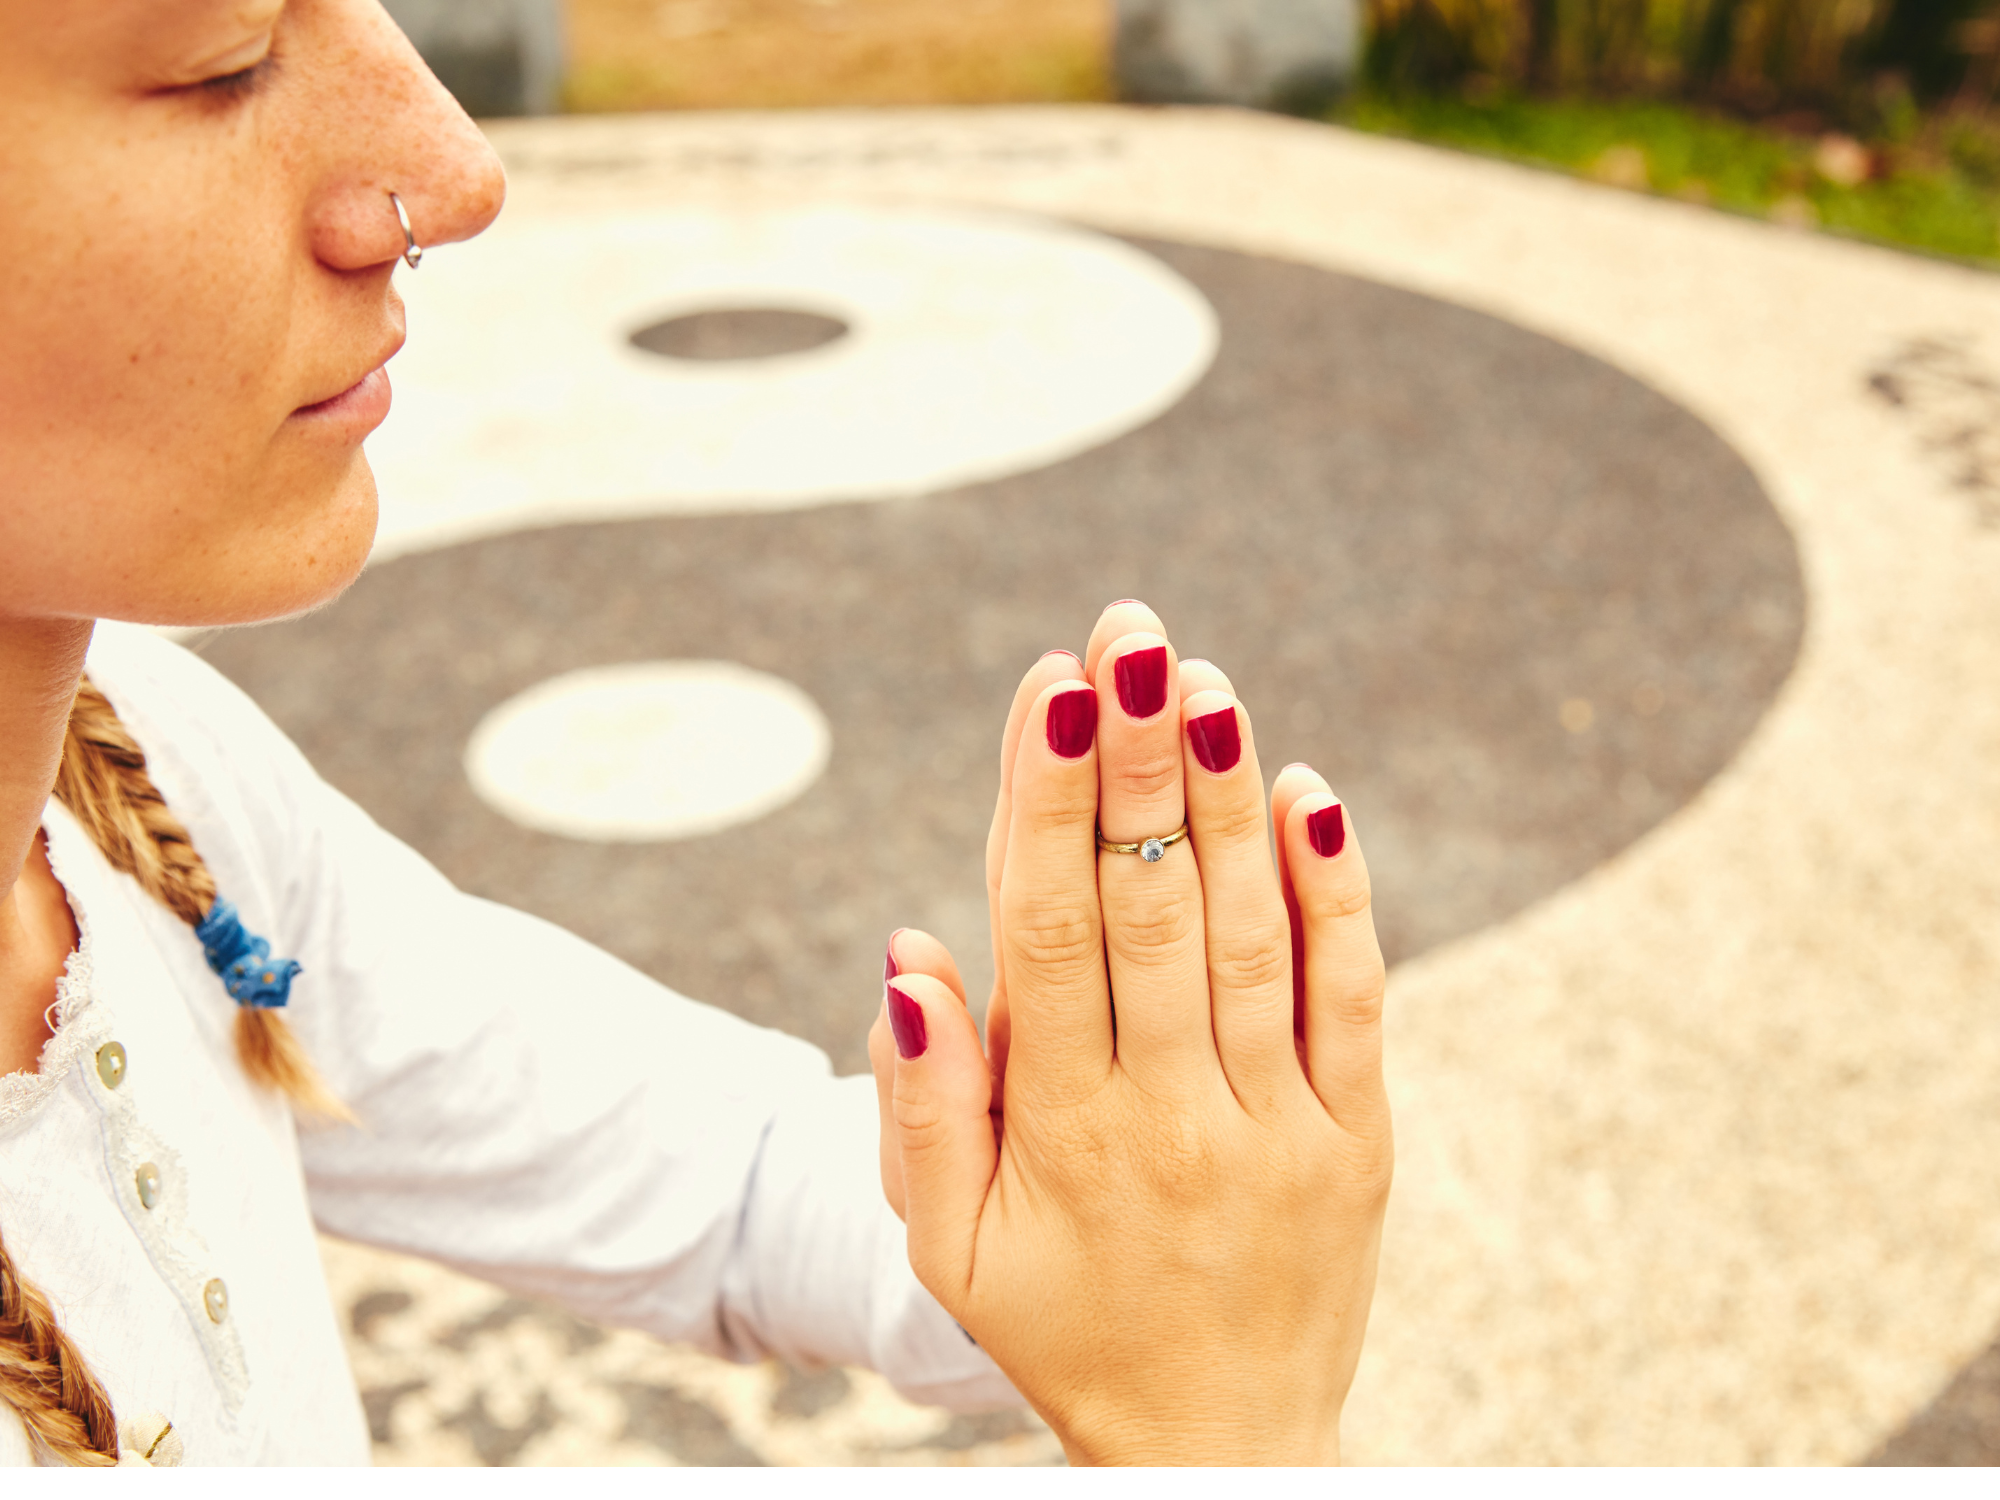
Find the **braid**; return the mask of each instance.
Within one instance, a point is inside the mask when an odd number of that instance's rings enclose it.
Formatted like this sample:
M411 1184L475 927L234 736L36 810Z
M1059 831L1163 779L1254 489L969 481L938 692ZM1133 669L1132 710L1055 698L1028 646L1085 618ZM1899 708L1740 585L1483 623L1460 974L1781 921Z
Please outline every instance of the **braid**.
M215 902L217 885L183 824L171 813L148 773L145 756L104 695L85 676L73 704L54 793L84 827L106 859L191 926L199 926ZM50 1457L73 1465L114 1466L119 1460L119 1438L112 1401L60 1326L46 1297L21 1277L0 1241L0 1399L18 1413L31 1436ZM252 1079L287 1096L306 1111L336 1119L354 1118L325 1085L284 1019L265 1007L238 1007L235 1040L239 1061Z
M149 776L145 754L101 691L86 676L81 680L71 716L54 794L80 822L111 866L134 877L143 889L191 926L200 925L217 899L216 883L183 824L173 814ZM235 1043L240 1064L253 1080L284 1095L309 1113L341 1121L354 1117L323 1082L292 1030L273 1009L241 1004L236 1018Z
M0 1242L0 1398L17 1411L30 1434L50 1456L72 1465L107 1466L118 1462L119 1444L111 1400L61 1329L46 1298L19 1276L4 1246Z
M216 898L216 884L183 825L170 811L149 776L145 755L100 690L86 676L81 681L71 715L54 793L84 827L110 864L135 878L144 890L191 926L200 924Z

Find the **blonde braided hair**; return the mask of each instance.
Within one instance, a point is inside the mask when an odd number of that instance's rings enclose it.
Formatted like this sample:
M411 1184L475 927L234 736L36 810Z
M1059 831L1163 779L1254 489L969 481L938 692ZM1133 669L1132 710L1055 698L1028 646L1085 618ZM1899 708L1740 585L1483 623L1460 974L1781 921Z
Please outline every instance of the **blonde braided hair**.
M54 1458L79 1467L116 1465L120 1448L111 1400L61 1329L46 1298L19 1276L4 1245L0 1242L0 1397L17 1411L30 1434Z
M201 925L216 900L216 883L183 824L174 816L148 774L145 754L100 690L85 676L81 681L68 724L65 747L54 791L113 867L134 877L144 890L192 927ZM242 1067L253 1080L288 1097L306 1113L338 1120L354 1118L323 1082L296 1037L275 1009L241 1004L236 1017L235 1044Z
M54 794L84 828L105 858L191 926L199 926L215 902L216 883L183 824L172 814L148 773L146 757L104 694L85 676L73 704ZM0 1241L0 1400L13 1407L32 1436L51 1457L75 1465L106 1465L118 1462L119 1444L112 1402L60 1325L47 1298L23 1279ZM283 1018L267 1007L241 1005L236 1018L235 1045L240 1063L252 1080L287 1097L308 1114L350 1122L354 1117L326 1085Z

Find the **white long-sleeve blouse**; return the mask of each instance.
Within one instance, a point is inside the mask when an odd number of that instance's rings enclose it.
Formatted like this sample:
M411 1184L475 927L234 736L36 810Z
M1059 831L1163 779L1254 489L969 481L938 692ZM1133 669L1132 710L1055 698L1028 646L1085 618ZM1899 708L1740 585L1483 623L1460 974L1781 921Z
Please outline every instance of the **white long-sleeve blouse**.
M315 1247L314 1229L430 1258L597 1320L737 1357L873 1366L915 1400L968 1409L1020 1403L1012 1387L913 1278L901 1224L883 1202L876 1168L876 1107L869 1079L836 1079L817 1048L679 996L594 947L535 918L464 894L330 786L248 698L191 653L138 629L102 625L88 668L146 751L153 776L249 929L304 966L285 1014L360 1127L298 1128L286 1104L247 1081L233 1054L234 1006L188 927L110 866L60 804L50 803L42 827L83 938L58 989L57 1028L35 1072L0 1077L0 1232L22 1275L42 1289L123 1415L156 1412L172 1422L189 1463L366 1463L368 1437ZM0 1407L0 1463L35 1458L18 1418Z

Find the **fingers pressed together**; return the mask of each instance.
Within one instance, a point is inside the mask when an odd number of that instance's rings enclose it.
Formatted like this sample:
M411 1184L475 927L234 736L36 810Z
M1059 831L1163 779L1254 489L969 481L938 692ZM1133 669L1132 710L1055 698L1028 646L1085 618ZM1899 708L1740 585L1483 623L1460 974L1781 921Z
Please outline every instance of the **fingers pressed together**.
M1367 872L1342 803L1309 766L1286 766L1267 801L1251 718L1224 671L1202 659L1180 662L1155 612L1135 600L1105 610L1082 657L1055 650L1030 667L1016 692L1003 733L1000 784L986 858L996 984L988 1006L983 1113L1003 1116L1010 1063L1023 1068L1019 1088L1053 1097L1085 1097L1120 1069L1157 1091L1184 1092L1225 1084L1247 1110L1270 1109L1305 1087L1329 1113L1353 1112L1356 1093L1378 1092L1382 966L1373 931ZM953 1030L966 1007L962 983L948 953L929 936L904 930L891 940L888 981L901 972L911 984L887 986L876 1048L913 1062L929 1054L938 1019L916 993L949 1005ZM889 1067L878 1068L886 1107L891 1097ZM885 1186L894 1174L885 1146Z
M1066 1394L1106 1386L1111 1356L1147 1343L1134 1330L1156 1328L1199 1356L1215 1390L1240 1376L1244 1417L1272 1455L1269 1389L1288 1389L1303 1423L1296 1455L1329 1452L1312 1434L1343 1400L1364 1325L1392 1148L1381 1074L1382 961L1373 930L1367 869L1347 809L1309 766L1285 766L1267 798L1252 720L1225 672L1203 659L1180 660L1157 614L1135 600L1107 608L1081 657L1052 651L1025 673L1008 712L986 868L996 973L983 1048L952 956L928 934L902 929L888 943L883 1006L869 1040L884 1116L882 1171L885 1194L907 1222L910 1260L923 1282L1085 1454L1085 1415L1066 1426ZM1135 1366L1131 1405L1170 1417L1181 1391ZM1170 1423L1149 1451L1174 1449Z

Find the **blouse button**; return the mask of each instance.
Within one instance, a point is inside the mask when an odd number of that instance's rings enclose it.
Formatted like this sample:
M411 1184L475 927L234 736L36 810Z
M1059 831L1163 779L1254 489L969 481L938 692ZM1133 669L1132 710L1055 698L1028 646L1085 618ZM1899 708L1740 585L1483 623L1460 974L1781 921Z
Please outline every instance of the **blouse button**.
M204 1305L211 1322L221 1324L227 1319L229 1307L226 1284L218 1277L207 1282L203 1290Z
M147 1465L158 1468L179 1466L184 1458L184 1444L169 1420L160 1413L148 1411L133 1417L122 1419L118 1422L120 1445L127 1455L134 1454Z
M118 1041L110 1041L96 1052L96 1066L99 1077L107 1088L116 1089L122 1083L127 1067L127 1053Z
M162 1182L159 1170L155 1164L149 1162L141 1165L135 1173L135 1182L139 1198L144 1208L150 1210L156 1206L162 1194Z

